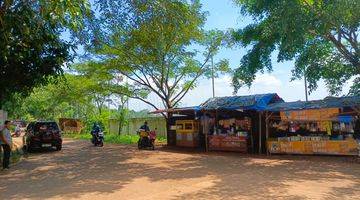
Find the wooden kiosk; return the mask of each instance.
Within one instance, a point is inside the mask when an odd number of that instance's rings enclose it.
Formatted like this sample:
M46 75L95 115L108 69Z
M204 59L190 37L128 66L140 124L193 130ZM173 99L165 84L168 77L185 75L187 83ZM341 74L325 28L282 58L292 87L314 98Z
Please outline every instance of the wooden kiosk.
M197 147L199 143L199 136L198 138L199 132L199 122L196 120L177 120L176 123L176 146L187 147Z

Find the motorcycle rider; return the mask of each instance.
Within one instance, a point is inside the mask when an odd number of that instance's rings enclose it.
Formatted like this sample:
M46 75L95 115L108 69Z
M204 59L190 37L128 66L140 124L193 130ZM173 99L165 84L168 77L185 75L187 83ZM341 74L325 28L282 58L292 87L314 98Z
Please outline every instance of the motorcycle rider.
M92 143L94 144L95 143L96 135L97 134L100 132L101 132L101 128L98 124L94 123L91 133L92 137Z
M152 148L154 151L154 145L156 136L156 132L154 131L150 131L150 129L146 120L143 125L140 128L138 132L139 135L140 133L140 137L138 141L138 147L139 149L148 148ZM144 134L145 131L148 134Z
M140 128L140 129L145 131L148 132L150 131L150 129L146 120L144 123Z

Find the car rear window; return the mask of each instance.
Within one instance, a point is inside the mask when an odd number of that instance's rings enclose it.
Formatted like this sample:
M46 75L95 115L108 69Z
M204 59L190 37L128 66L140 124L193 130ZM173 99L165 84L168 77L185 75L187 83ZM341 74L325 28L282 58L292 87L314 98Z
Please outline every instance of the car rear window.
M58 131L59 129L57 123L53 122L39 122L35 124L34 131L37 132L42 131L40 132L47 131Z

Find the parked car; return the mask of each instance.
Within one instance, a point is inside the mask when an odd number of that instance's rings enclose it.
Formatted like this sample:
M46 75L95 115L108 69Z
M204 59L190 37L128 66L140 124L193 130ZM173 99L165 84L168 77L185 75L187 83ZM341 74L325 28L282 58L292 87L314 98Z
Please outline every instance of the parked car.
M62 149L62 141L61 132L57 123L55 122L50 121L48 122L38 121L36 122L31 122L27 127L25 137L25 148L29 151L31 151L36 148L49 147L55 147L58 152Z

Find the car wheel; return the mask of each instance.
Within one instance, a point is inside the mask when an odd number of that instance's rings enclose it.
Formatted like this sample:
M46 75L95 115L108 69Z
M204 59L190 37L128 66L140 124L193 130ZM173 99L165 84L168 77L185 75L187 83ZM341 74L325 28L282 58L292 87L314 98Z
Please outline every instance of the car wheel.
M56 145L56 150L59 151L62 149L62 145L60 144L61 145Z
M23 150L24 154L28 153L28 147L29 146L25 145L22 147L22 152Z
M27 143L24 147L25 147L25 149L27 152L32 153L34 150L34 148L32 144L31 143Z

